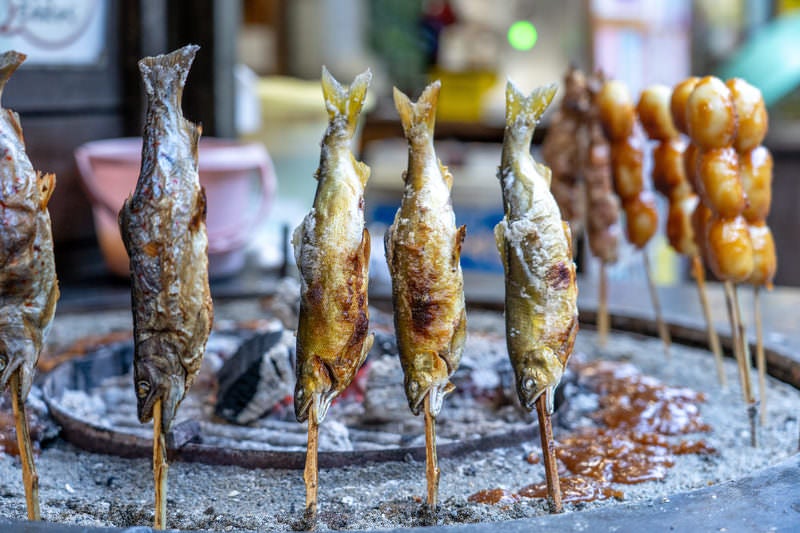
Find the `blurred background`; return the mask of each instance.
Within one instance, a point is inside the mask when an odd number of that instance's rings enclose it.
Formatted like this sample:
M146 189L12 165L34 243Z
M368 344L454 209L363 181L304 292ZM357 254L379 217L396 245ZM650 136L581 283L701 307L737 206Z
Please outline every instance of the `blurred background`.
M762 89L770 111L770 132L765 142L775 157L773 205L769 221L778 247L778 285L800 285L800 249L795 244L800 223L800 0L353 0L0 0L0 43L30 56L3 93L3 106L19 111L33 167L57 173L58 185L50 205L59 273L66 290L124 284L125 265L113 240L115 206L134 186L139 145L89 143L140 135L145 104L136 61L143 56L164 53L190 42L201 45L184 94L184 114L202 125L204 136L241 141L210 144L200 171L209 191L209 216L214 218L213 274L218 283L234 283L238 277L282 273L294 261L286 238L311 206L316 185L313 174L319 160L319 144L327 122L318 80L323 63L343 84L368 67L374 76L354 152L373 168L365 202L374 245L373 276L385 277L380 238L398 206L407 151L390 93L394 85L416 98L427 83L439 78L443 85L436 128L438 154L455 176L453 195L458 222L469 226L462 266L476 272L502 272L490 229L503 216L496 174L502 138L504 81L511 79L526 92L541 84L561 81L570 63L588 71L598 69L628 84L634 97L651 82L673 85L689 75L741 76ZM662 232L649 249L660 284L678 283L687 277L685 265L670 251ZM631 253L624 253L610 275L617 278L642 276ZM547 116L534 139L537 145L547 130ZM580 270L591 275L591 265L581 259Z

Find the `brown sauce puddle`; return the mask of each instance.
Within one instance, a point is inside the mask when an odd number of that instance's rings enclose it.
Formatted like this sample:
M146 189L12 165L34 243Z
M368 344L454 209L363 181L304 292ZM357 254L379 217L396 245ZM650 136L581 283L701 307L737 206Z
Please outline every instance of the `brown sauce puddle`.
M599 407L594 417L600 427L582 429L556 442L556 453L559 464L559 475L563 501L575 503L613 498L624 499L624 492L615 488L612 484L633 484L662 479L673 465L677 455L696 454L713 454L717 452L703 440L672 442L668 437L710 431L710 427L701 420L698 404L705 401L705 395L688 389L666 386L653 377L643 375L632 364L606 361L574 364L582 380L599 395ZM472 502L510 506L521 498L547 498L547 483L541 482L523 487L515 493L504 489L489 489L480 491L467 498ZM530 454L526 460L532 464L538 463Z

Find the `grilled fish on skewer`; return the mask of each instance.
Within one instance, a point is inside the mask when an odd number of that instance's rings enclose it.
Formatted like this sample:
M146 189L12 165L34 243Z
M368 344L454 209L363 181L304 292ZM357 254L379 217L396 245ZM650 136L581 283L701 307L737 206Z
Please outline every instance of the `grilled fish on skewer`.
M308 420L308 442L304 478L306 485L306 518L312 528L316 517L318 478L317 452L318 444L318 425L324 418L333 399L348 386L363 363L373 343L373 335L368 333L369 317L367 296L370 237L364 222L364 189L370 174L369 167L354 158L350 146L371 77L370 70L358 75L349 88L341 86L323 66L322 73L322 88L329 119L328 127L323 137L320 164L316 173L317 187L313 208L294 232L293 239L296 261L300 272L301 292L296 351L297 362L296 369L297 379L294 398L295 413L298 421Z
M205 192L199 184L197 151L201 128L182 117L181 98L186 78L198 47L190 45L169 54L144 59L139 62L148 102L143 141L141 173L135 191L126 201L119 215L120 230L131 262L132 297L135 346L134 378L140 422L151 420L155 401L162 400L164 429L168 432L179 405L200 367L213 318L208 276Z
M317 423L323 420L333 399L348 386L363 363L372 344L373 336L368 333L369 314L367 302L368 268L370 252L370 237L364 222L364 189L370 174L369 167L354 158L350 146L372 73L367 71L357 76L349 88L341 86L323 66L322 85L330 122L322 142L322 154L316 176L318 183L313 208L294 232L293 243L301 280L301 303L297 336L297 381L295 393L295 411L298 421L307 420L312 403Z
M550 419L553 408L554 389L559 384L573 347L578 328L577 291L569 225L561 219L557 204L550 191L551 177L550 169L534 161L529 151L534 129L556 92L556 85L541 87L526 98L509 80L506 89L506 123L501 160L498 176L501 184L505 217L495 228L495 236L505 270L505 308L507 345L516 380L518 396L523 406L530 411L536 404L551 512L561 512L561 496Z
M578 331L577 291L569 228L562 220L550 190L550 170L532 159L529 148L534 128L556 92L555 85L539 88L526 98L510 81L506 90L506 125L499 178L503 192L505 217L495 228L495 235L506 273L505 309L508 347L516 377L518 395L523 406L531 410L540 394L546 393L548 406L552 407L552 393L560 381Z
M55 269L50 219L47 206L55 185L55 175L35 172L26 153L19 116L11 110L0 109L0 148L4 155L0 164L0 215L2 222L0 235L0 392L10 385L23 468L23 474L29 518L39 520L38 478L35 470L24 405L32 383L35 367L54 315L59 293ZM0 55L0 95L9 78L26 58L24 54L10 51Z
M155 482L155 529L163 529L166 524L167 457L165 435L169 430L180 404L199 370L213 319L213 311L208 280L208 270L205 193L199 183L198 168L198 145L201 129L184 118L181 109L181 99L186 78L198 47L190 45L168 54L142 59L139 64L147 96L147 110L144 127L141 171L135 191L126 201L119 215L121 233L130 261L134 334L134 380L139 420L144 423L152 418L154 425L153 469Z
M408 168L404 174L405 189L401 205L385 237L386 256L391 276L395 328L409 407L415 415L424 410L426 433L426 476L428 484L427 504L431 507L437 506L439 473L435 440L435 418L441 410L444 396L454 389L450 379L460 363L466 332L466 317L460 256L466 226L456 227L450 196L453 177L436 157L433 143L436 108L440 87L439 81L427 86L415 104L395 87L394 99L409 146Z
M449 380L459 365L466 333L466 318L460 255L466 227L456 227L450 196L453 176L436 158L433 143L433 131L440 84L436 82L426 88L415 104L395 88L394 98L409 145L408 169L404 174L405 190L401 206L385 238L387 260L391 274L395 324L399 350L405 377L405 387L410 409L415 414L419 414L424 398L429 395L431 416L438 416L444 396L454 388Z

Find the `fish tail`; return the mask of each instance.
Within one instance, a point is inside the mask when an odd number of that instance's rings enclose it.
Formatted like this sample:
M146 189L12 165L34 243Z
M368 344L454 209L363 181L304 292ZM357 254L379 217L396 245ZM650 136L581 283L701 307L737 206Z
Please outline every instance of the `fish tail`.
M432 140L435 121L438 98L442 82L438 80L427 86L416 102L412 102L404 93L395 87L393 91L395 106L399 114L405 135L409 140L421 136Z
M342 86L323 65L321 80L323 95L330 122L340 120L343 116L350 138L354 134L359 116L366 99L367 90L372 79L372 75L369 69L357 75L349 87Z
M506 126L509 127L521 119L526 123L529 123L531 127L535 127L548 107L557 91L558 87L555 83L536 88L527 98L510 79L506 86Z
M170 53L141 59L138 64L148 98L157 101L170 101L180 104L185 83L199 46L190 44L176 50Z
M0 94L1 94L8 80L22 63L24 62L27 56L25 54L12 50L0 54Z

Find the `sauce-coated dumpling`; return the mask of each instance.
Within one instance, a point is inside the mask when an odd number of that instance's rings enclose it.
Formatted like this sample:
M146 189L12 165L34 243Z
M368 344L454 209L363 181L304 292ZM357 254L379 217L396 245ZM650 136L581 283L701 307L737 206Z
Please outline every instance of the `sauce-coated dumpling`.
M606 134L611 142L625 140L633 131L636 116L635 108L626 85L622 81L611 80L604 84L597 96L597 103L602 123Z
M739 161L737 152L732 148L721 148L712 150L700 151L697 163L697 171L699 178L700 187L698 191L703 202L715 213L724 218L730 218L739 215L744 211L746 204L746 199L739 175Z
M686 111L688 98L700 80L698 77L690 77L677 84L673 89L670 101L670 109L673 122L678 131L685 134L689 134L686 121Z
M674 124L670 109L672 90L664 85L652 85L644 90L641 95L636 109L641 123L649 138L661 141L666 141L678 137L679 133Z
M727 281L738 282L746 281L752 273L754 266L753 248L748 223L740 216L726 219L712 217L707 230L708 262L710 268L719 279Z
M747 221L751 223L765 220L769 214L771 203L772 189L771 191L773 161L768 149L760 145L755 149L739 155L741 180L748 202L743 214Z
M729 88L718 78L707 76L699 81L687 100L686 118L688 133L694 143L704 149L724 148L733 145L737 126L736 113L733 101L733 96Z
M746 152L754 149L762 143L768 128L768 116L764 100L759 89L739 78L734 78L726 81L726 86L730 89L737 115L738 129L734 145L737 151Z

